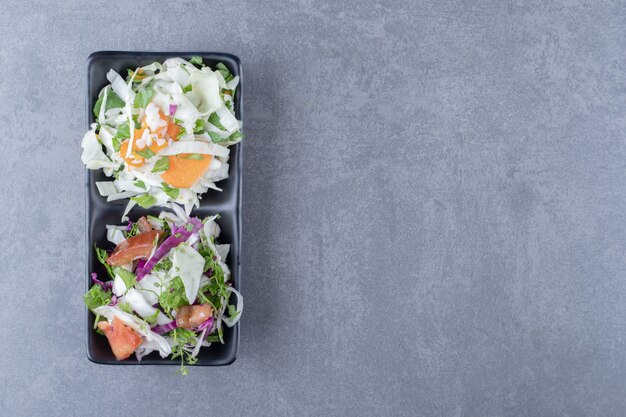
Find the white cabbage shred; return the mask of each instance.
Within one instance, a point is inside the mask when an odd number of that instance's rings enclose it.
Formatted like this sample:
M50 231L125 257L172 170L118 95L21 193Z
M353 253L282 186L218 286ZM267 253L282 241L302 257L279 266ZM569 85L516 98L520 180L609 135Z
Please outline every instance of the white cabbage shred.
M156 350L161 357L166 357L175 352L182 352L190 358L196 357L202 346L209 346L211 341L218 340L224 344L223 326L233 327L240 319L243 308L243 297L230 283L231 271L226 262L230 251L230 245L217 243L217 239L221 233L218 214L204 219L201 229L188 228L200 219L190 219L188 214L178 204L166 203L172 211L163 211L156 217L148 215L147 220L157 230L168 229L187 230L193 233L183 242L167 248L170 250L160 259L159 264L170 266L154 268L147 274L137 281L138 274L128 286L120 275L119 270L113 269L114 280L107 282L116 298L110 304L94 308L93 313L111 322L116 317L139 334L142 340L135 353L138 360ZM212 323L201 330L193 328L192 338L188 336L182 344L174 335L175 331L169 331L161 335L155 332L158 326L169 326L176 317L176 309L168 310L160 304L163 291L172 291L174 281L179 278L183 284L185 297L189 305L206 303L211 286L222 279L217 272L220 268L223 272L223 283L215 305L220 306L217 310L213 309ZM107 225L107 237L112 244L118 245L126 241L126 232L127 226ZM139 273L135 262L120 267L135 274ZM147 259L153 256L163 238L160 243L156 243ZM213 255L205 259L207 253Z
M233 95L239 84L239 76L234 76L227 83L219 69L196 65L180 58L171 58L161 64L156 62L140 68L132 68L126 80L113 69L106 74L109 83L99 94L100 107L96 116L96 122L84 136L81 145L83 150L81 158L88 169L95 170L102 169L111 180L98 182L97 187L101 195L112 201L130 198L123 219L137 202L144 207L164 206L168 203L180 204L188 214L197 206L202 195L210 189L221 190L215 183L228 177L229 147L241 140L241 122L237 120L234 110ZM203 155L211 155L211 162L202 176L187 188L178 188L178 192L170 191L177 188L166 183L162 177L169 167L165 166L169 157L201 159ZM179 131L177 137L170 137L168 126L178 124ZM144 128L143 134L136 138L136 131ZM125 141L123 156L120 148Z

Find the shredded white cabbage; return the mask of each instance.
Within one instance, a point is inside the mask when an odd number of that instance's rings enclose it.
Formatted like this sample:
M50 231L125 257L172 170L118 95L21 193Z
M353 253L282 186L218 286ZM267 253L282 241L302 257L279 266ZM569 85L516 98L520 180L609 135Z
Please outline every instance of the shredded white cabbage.
M125 240L126 240L122 232L123 228L113 227L107 226L107 240L117 246L117 245Z
M230 251L230 245L217 243L217 239L221 232L218 215L207 217L200 225L200 219L192 218L176 204L166 203L174 211L163 211L156 217L148 216L147 221L157 229L166 231L153 247L150 255L144 258L146 263L161 250L158 260L146 274L141 274L138 262L131 262L121 267L135 274L136 279L129 289L117 272L112 282L113 304L93 308L94 314L104 317L111 321L116 317L134 330L143 338L135 353L138 360L156 350L163 358L173 352L179 355L182 350L188 359L197 356L202 346L211 345L205 339L206 335L218 336L223 344L222 326L232 327L239 321L243 308L243 296L230 284L231 272L226 261ZM183 305L200 305L212 305L211 321L185 328L193 332L182 344L175 338L172 323L177 317L177 308ZM124 241L127 226L107 225L107 238L116 245ZM178 291L175 299L179 299L184 291L183 303L168 308L168 298L162 295ZM171 233L186 233L186 239L181 242L175 239L165 246L167 250L164 254L160 246L171 237ZM218 288L218 300L208 301L215 296L214 285ZM182 282L182 288L176 283L179 277Z
M120 297L126 293L127 289L127 288L124 282L121 277L117 274L116 274L114 278L112 290L115 295L119 297Z
M223 157L228 157L230 150L220 145L198 141L186 141L184 142L174 142L162 151L161 155L174 155L191 153L192 154L208 154Z
M97 121L83 138L81 159L89 170L103 169L106 175L112 178L116 193L111 186L98 186L99 191L110 201L134 197L152 196L156 200L144 199L142 205L163 206L171 201L181 205L188 215L198 205L201 195L210 189L221 190L215 183L228 177L229 146L240 141L241 123L235 118L233 96L239 84L239 76L234 76L227 82L220 70L202 66L198 67L181 58L171 58L161 64L156 62L140 68L131 68L132 74L125 79L112 69L106 75L110 84L104 87L99 96L100 108L97 115ZM162 176L169 168L164 166L163 158L184 153L213 155L210 165L189 188L180 189L178 195L165 193ZM128 203L127 210L131 209L135 204ZM135 185L136 181L144 182L142 186Z
M96 186L99 192L102 196L108 196L113 195L119 193L118 189L117 188L113 182L107 181L100 181L95 183Z
M173 267L177 272L181 278L185 287L185 294L190 304L194 303L196 299L205 262L203 257L194 249L188 244L182 244L173 250L173 254L172 258L173 262Z

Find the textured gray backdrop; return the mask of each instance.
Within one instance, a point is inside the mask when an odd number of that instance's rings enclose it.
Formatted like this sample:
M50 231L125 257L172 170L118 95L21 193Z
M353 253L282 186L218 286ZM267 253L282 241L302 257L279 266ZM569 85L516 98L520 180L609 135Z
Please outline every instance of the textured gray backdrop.
M0 415L5 416L194 416L376 416L622 416L626 414L626 218L626 7L618 2L466 1L341 2L283 1L216 4L201 1L124 3L63 1L17 2L0 6L0 201ZM175 376L176 367L112 367L94 365L86 360L83 303L85 248L84 175L79 146L85 126L86 58L92 51L101 50L199 50L232 52L241 58L245 75L244 282L245 307L239 357L233 366L218 369L194 368L186 379Z

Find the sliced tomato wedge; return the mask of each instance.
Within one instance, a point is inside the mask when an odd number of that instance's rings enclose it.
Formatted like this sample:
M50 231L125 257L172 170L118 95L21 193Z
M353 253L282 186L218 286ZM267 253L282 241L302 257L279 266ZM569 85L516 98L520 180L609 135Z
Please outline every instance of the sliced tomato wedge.
M158 230L151 230L139 234L124 241L119 244L108 258L107 263L112 266L118 266L125 265L137 259L147 258L151 253L157 238L162 232Z
M211 317L212 313L212 307L208 304L201 304L203 305L183 306L176 309L176 322L177 326L182 328L191 329L199 326Z
M141 337L131 328L126 325L117 317L115 317L110 325L107 321L98 322L98 327L105 335L117 360L123 360L128 358L137 348L142 342Z

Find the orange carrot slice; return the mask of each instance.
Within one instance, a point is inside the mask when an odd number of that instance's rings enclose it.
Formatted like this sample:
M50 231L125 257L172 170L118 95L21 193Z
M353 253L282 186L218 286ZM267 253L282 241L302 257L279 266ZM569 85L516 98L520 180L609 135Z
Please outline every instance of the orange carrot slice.
M214 156L210 155L199 155L198 159L190 156L194 154L178 154L180 155L169 156L169 169L161 175L162 180L173 187L180 188L189 188L195 184L202 176L206 172Z

